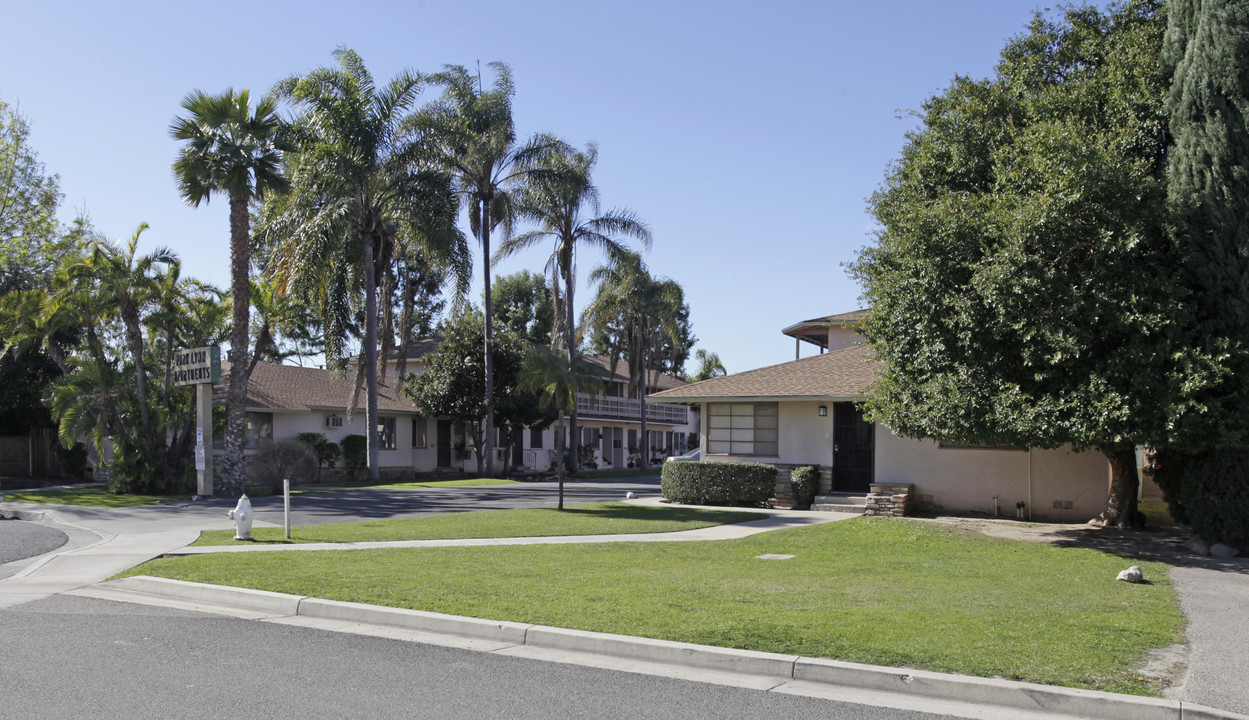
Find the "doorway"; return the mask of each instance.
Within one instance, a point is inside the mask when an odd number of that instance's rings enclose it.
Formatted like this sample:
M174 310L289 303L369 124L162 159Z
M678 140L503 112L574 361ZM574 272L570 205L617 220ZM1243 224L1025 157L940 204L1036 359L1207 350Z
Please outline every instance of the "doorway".
M874 424L864 418L861 404L850 402L834 402L833 442L833 475L832 488L834 492L868 493L874 476Z

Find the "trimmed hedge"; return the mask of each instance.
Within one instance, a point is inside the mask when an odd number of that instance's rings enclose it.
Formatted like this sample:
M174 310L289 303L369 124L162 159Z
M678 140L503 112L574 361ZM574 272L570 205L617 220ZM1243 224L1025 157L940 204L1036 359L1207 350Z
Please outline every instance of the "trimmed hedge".
M745 462L665 462L661 474L661 492L663 497L671 501L687 504L735 506L763 506L774 495L777 472L776 467L765 463Z
M813 503L818 491L820 474L818 466L808 465L793 469L791 475L791 483L794 494L796 509L809 509Z
M1154 478L1163 492L1173 519L1189 524L1193 532L1210 543L1221 542L1242 549L1249 549L1249 447L1233 447L1197 454L1184 454L1160 450L1155 457Z
M367 439L364 435L350 434L343 438L341 442L341 451L345 466L348 472L348 476L351 481L355 481L358 477L361 470L365 470L368 465Z

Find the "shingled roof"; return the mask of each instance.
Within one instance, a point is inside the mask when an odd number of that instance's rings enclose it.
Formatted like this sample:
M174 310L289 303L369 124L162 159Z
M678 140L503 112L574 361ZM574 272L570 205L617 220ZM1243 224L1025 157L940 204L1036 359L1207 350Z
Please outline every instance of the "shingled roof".
M258 362L249 378L247 406L249 410L294 411L317 410L330 410L345 411L351 401L352 389L352 375L337 381L328 370ZM417 409L414 403L395 387L379 387L378 410L384 412L416 413ZM229 363L222 361L222 381L214 387L214 401L224 402L228 385ZM358 400L359 408L363 410L365 400L363 389Z
M722 399L838 399L863 397L876 379L879 363L875 361L871 350L864 346L855 346L758 369L710 379L651 395L651 399L668 402L699 402Z
M605 356L589 355L583 355L582 359L599 369L599 376L604 379L618 382L629 383L627 361L622 360L618 362L615 374L613 375L610 368L610 358ZM656 380L654 372L647 372L647 387L657 387L663 389L668 389L686 386L688 383L673 376L665 374L659 374Z

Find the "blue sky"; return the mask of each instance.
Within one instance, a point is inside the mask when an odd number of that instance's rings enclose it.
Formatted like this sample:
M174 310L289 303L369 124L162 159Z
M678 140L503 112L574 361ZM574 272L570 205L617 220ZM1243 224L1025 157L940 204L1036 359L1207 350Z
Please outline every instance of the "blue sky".
M8 31L0 50L0 98L17 106L32 124L31 142L50 172L60 174L67 220L82 209L108 237L128 237L141 221L151 224L142 247L167 246L183 257L185 273L228 287L228 222L224 197L194 210L180 200L169 169L178 150L167 129L187 92L247 88L260 94L282 77L332 63L336 45L356 49L379 82L405 67L431 73L447 63L508 62L517 88L513 112L521 135L550 131L579 146L596 141L601 151L596 176L605 208L630 207L651 224L655 246L645 259L653 273L684 285L699 346L719 353L731 373L793 359L795 343L778 331L795 321L858 308L860 291L842 268L873 236L866 204L917 122L906 114L959 75L988 76L1006 39L1021 32L1040 4L1034 0L688 2L454 2L443 0L371 3L281 2L88 2L0 0ZM544 248L500 264L495 271L540 270L548 251ZM588 252L579 257L579 275L584 278L601 259ZM583 282L577 309L590 297ZM480 263L473 296L480 298Z

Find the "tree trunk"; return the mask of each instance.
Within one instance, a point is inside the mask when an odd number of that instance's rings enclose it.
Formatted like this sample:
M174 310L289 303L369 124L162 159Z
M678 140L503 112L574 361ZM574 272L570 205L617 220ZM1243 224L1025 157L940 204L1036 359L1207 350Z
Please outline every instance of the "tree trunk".
M567 352L570 371L575 361L575 346L572 317L573 309L573 284L571 262L571 255L569 265L565 272L566 292L566 336ZM579 450L580 446L578 430L578 414L576 398L574 391L570 412L569 431L571 458L570 470L575 473L579 470L580 466Z
M484 288L484 311L485 393L486 413L484 435L485 466L487 474L491 472L493 467L494 427L494 385L492 343L493 330L492 315L490 240L490 233L493 199L492 195L482 199L481 218L481 239L483 250Z
M225 454L221 476L223 495L235 498L243 493L245 482L245 424L246 400L250 366L248 350L250 326L250 237L247 197L230 197L231 247L231 287L232 309L231 347L228 355L231 367L227 399L227 420L225 436Z
M366 304L365 313L365 332L362 362L364 366L366 385L366 433L368 462L367 471L367 479L374 483L380 481L378 421L377 312L377 294L373 239L370 234L366 233L362 236Z
M649 444L647 424L645 347L643 344L640 348L641 380L638 389L638 395L640 411L640 429L641 433L640 448L642 450L640 466L643 470L649 469Z
M558 490L558 510L564 510L564 448L566 445L566 435L557 435L557 468ZM562 411L559 415L559 426L562 428L564 424L564 417Z
M1107 508L1094 522L1101 525L1122 528L1138 528L1142 526L1138 512L1138 497L1139 479L1136 464L1135 448L1129 446L1101 450L1111 465L1111 480Z

